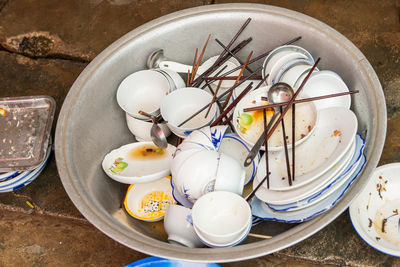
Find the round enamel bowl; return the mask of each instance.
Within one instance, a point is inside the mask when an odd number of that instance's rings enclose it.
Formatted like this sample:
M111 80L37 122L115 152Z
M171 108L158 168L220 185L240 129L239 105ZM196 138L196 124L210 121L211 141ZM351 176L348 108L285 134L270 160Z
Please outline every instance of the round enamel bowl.
M400 189L400 181L399 177L400 167L400 163L393 163L378 167L371 176L367 185L350 206L349 211L352 223L356 231L365 242L374 248L384 253L394 256L400 257L400 215L399 213L400 199L399 193Z
M121 108L130 115L136 118L145 120L149 118L138 113L141 110L156 116L160 113L160 106L163 99L170 91L170 84L167 78L159 72L152 70L141 70L128 75L120 84L117 91L117 101Z
M224 5L210 5L184 10L158 18L135 29L116 41L91 61L72 86L62 106L57 125L55 147L57 165L61 180L72 201L85 218L104 233L124 245L140 252L165 258L202 262L221 262L238 261L258 257L275 252L299 242L326 226L345 210L353 199L365 185L371 172L375 169L382 152L387 126L386 107L383 92L377 76L365 56L345 37L325 24L308 16L285 9L266 5L232 3ZM249 17L253 18L245 30L243 38L252 36L253 40L242 52L247 55L253 49L256 56L298 36L303 38L295 44L308 50L315 58L321 57L318 68L332 70L339 74L351 90L360 90L358 94L352 96L352 109L357 116L359 124L358 131L366 140L365 152L367 162L361 174L337 204L327 212L305 223L288 227L278 223L262 222L257 226L275 234L273 238L265 240L247 238L237 246L218 249L208 249L179 247L168 243L162 226L154 228L152 224L136 220L120 212L120 202L124 197L125 185L108 178L100 166L104 156L114 148L132 142L132 134L126 126L124 111L119 107L115 97L117 89L122 80L130 74L146 68L147 57L155 50L161 48L168 52L168 57L184 62L193 62L193 47L198 47L205 41L212 28L213 37L229 41ZM221 52L221 48L210 40L204 59ZM188 31L182 31L183 24L196 36L188 35ZM263 28L269 28L262 36L258 32ZM261 62L255 62L254 69L261 66Z
M211 102L213 96L209 93L203 90L197 88L187 87L175 91L169 94L164 99L161 105L161 114L171 131L178 136L184 138L192 132L193 130L198 129L210 124L217 114L217 103L213 104L206 118L207 109L204 110L182 126L177 126L187 119L192 114L193 114L203 107Z
M224 191L215 191L204 195L195 202L192 209L192 218L195 231L207 241L221 245L228 244L238 239L248 227L251 222L251 211L250 206L245 199L235 193Z

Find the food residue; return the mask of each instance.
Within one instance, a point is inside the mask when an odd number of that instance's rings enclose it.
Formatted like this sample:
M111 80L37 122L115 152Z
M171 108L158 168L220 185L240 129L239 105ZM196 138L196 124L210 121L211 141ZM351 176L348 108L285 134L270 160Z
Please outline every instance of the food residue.
M381 238L380 237L376 237L376 239L378 242Z
M0 115L2 116L6 116L7 113L5 109L1 108L0 109Z
M382 221L382 226L381 230L384 234L385 232L385 227L387 222L387 218L384 218Z
M166 150L153 145L142 145L144 146L139 146L133 149L128 152L128 157L131 159L154 159L164 157L166 154Z
M140 217L148 219L153 219L158 218L164 215L166 210L169 205L175 203L175 201L166 193L162 191L153 191L153 192L146 194L141 200L139 204L139 207L137 211L140 215Z
M342 135L341 131L337 130L334 130L333 134L331 135L336 137L338 136L341 136Z
M369 218L368 217L369 222L368 227L371 228L372 227L372 223L373 223L371 219Z

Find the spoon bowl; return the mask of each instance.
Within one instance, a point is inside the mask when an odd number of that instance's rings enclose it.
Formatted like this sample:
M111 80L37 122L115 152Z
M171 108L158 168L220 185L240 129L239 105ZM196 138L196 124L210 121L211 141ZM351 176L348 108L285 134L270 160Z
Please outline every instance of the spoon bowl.
M292 89L288 84L284 83L276 83L269 89L268 94L268 101L273 104L278 103L286 102L290 100L294 93ZM279 107L274 109L274 113L267 126L265 131L261 135L249 153L244 163L245 167L249 166L260 151L261 147L265 140L265 134L268 133L280 111Z

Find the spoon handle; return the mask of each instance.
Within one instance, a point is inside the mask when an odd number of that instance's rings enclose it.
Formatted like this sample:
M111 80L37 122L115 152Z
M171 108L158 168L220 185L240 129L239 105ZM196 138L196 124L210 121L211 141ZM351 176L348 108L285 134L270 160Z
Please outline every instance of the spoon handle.
M257 141L254 145L246 158L244 162L244 167L246 167L250 165L256 156L259 152L261 147L265 140L265 135L269 130L274 122L278 114L278 112L274 112L274 113L266 128L266 129L261 135Z

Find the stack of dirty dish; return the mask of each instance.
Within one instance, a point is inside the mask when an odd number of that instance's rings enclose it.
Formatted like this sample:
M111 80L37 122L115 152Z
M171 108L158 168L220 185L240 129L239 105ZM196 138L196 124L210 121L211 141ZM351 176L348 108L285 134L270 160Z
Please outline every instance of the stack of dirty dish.
M4 98L0 99L0 126L2 130L0 134L0 192L10 192L21 188L29 184L39 176L49 158L52 147L50 132L55 110L55 103L54 99L48 96L34 96L32 97L22 97Z
M355 114L350 110L351 102L350 95L324 99L300 104L296 104L295 173L293 184L289 185L282 134L279 126L269 140L268 149L261 158L256 177L253 183L254 189L266 175L266 155L268 155L269 171L269 187L264 183L251 203L253 215L261 219L292 223L307 221L328 210L338 201L361 172L365 162L363 152L365 141L357 132L358 123ZM244 141L252 146L263 131L262 113L256 111L248 112L242 111L246 108L268 104L267 100L262 100L260 96L267 96L270 85L280 82L288 83L296 91L314 64L314 60L309 52L298 46L289 45L280 47L271 52L264 62L263 69L263 76L269 75L266 80L267 86L251 92L239 102L235 110L233 119L235 130ZM304 85L298 99L321 96L350 91L339 75L332 71L316 69ZM292 147L291 140L292 124L291 111L284 118L288 145L289 164L292 171ZM268 111L267 117L273 116Z
M170 93L178 88L184 87L185 84L181 77L175 72L166 70L154 69L156 70L142 70L131 74L124 79L120 84L117 93L117 101L119 105L126 113L126 121L129 129L138 141L151 141L150 131L153 124L152 119L138 113L140 111L144 111L155 117L160 116L160 106L163 99ZM171 133L165 122L159 124L166 137Z

